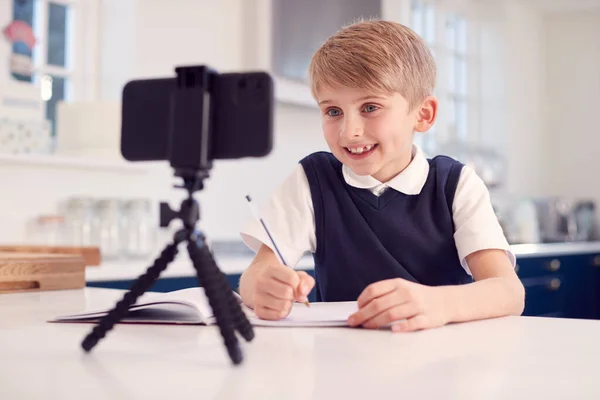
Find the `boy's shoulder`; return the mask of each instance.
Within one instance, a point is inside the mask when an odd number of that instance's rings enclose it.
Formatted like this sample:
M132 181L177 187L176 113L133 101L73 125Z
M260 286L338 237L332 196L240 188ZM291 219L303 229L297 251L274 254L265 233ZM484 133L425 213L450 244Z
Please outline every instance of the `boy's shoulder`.
M465 164L458 160L450 156L440 154L435 156L431 158L427 158L428 164L429 162L430 169L435 170L440 170L445 171L454 170L461 171Z
M430 163L431 164L457 164L464 165L463 163L456 159L450 156L442 154L438 154L431 158L427 158L427 159Z

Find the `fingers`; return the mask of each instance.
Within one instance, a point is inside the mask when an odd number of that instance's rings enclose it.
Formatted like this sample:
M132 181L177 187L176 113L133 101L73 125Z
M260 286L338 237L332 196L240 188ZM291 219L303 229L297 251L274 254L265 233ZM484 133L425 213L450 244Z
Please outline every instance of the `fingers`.
M266 288L257 288L257 291L254 297L254 311L258 318L274 320L285 318L289 313L293 304L293 289L289 286L274 280ZM285 293L291 295L288 297L282 298L274 296L273 292Z
M263 284L258 287L258 291L264 292L276 298L286 300L290 300L294 298L295 294L294 289L291 285L277 281L279 280L270 279Z
M293 303L294 298L292 297L284 299L275 297L270 294L270 293L262 291L258 291L255 296L255 302L257 305L261 305L271 309L276 310L289 311Z
M394 280L385 280L373 283L363 290L363 291L357 299L358 307L361 308L365 307L368 303L375 299L386 295L396 290L399 283L398 280L392 279Z
M428 320L425 315L417 315L407 320L400 321L392 325L392 331L397 332L408 332L426 329L429 327Z
M271 309L261 305L257 305L254 310L257 317L262 319L269 320L279 320L284 318L288 315L291 308L291 302L290 307L286 309L279 310Z
M272 266L266 271L267 275L285 284L290 285L293 289L297 288L300 282L300 277L298 273L294 270L292 268L279 266Z
M277 298L289 300L294 298L296 288L300 281L297 273L289 268L281 266L274 266L266 269L257 280L257 290L268 293Z
M255 314L260 318L267 319L281 319L286 317L290 312L293 305L294 301L306 301L308 293L314 286L315 282L313 278L304 271L297 272L290 268L276 265L264 270L264 273L258 278L253 298Z
M417 315L418 314L418 310L415 304L411 302L408 302L403 304L394 306L375 315L363 323L363 327L373 329L383 327L400 320L408 319Z
M296 273L299 277L300 282L297 288L296 292L296 296L295 300L299 302L304 302L308 300L307 297L310 292L313 288L315 284L314 278L304 271L300 271Z
M418 310L414 302L406 301L402 301L397 292L392 292L384 296L372 300L352 315L348 321L349 325L354 326L362 325L369 328L375 328L386 325L399 319L410 317L418 313Z

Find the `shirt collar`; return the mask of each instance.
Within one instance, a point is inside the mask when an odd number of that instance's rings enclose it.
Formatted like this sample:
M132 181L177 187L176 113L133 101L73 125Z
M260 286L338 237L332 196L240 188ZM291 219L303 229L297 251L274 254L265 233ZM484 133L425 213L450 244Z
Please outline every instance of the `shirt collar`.
M349 167L343 164L342 171L346 183L351 186L364 189L374 189L381 186L390 187L395 190L408 195L416 195L420 193L427 179L429 171L429 164L425 156L419 146L412 144L412 159L408 166L403 171L387 182L383 183L369 175L363 176L355 174Z

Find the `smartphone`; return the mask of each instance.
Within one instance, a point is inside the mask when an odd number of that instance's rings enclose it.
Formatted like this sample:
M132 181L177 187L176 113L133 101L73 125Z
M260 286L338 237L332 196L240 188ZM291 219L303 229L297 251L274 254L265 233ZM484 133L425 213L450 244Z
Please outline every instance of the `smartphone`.
M203 87L182 88L176 78L141 79L128 82L124 87L122 94L121 137L121 152L124 158L130 161L151 161L170 160L172 165L185 165L188 160L197 158L197 154L206 152L210 159L232 159L246 157L265 157L273 148L273 81L269 74L262 72L235 73L211 74L209 84ZM187 90L191 100L186 102L186 96L178 96L180 90ZM197 128L199 120L205 122L206 133ZM208 140L202 140L202 135L209 135ZM172 136L179 137L174 143ZM199 103L193 99L201 98Z

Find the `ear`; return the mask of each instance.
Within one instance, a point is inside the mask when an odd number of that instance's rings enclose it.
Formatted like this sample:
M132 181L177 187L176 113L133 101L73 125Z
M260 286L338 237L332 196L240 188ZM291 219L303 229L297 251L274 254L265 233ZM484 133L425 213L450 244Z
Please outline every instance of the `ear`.
M429 130L434 124L437 117L438 103L438 99L434 96L428 96L423 102L420 107L416 111L416 118L414 128L415 131L420 132L425 132Z

